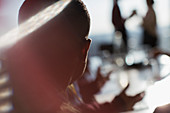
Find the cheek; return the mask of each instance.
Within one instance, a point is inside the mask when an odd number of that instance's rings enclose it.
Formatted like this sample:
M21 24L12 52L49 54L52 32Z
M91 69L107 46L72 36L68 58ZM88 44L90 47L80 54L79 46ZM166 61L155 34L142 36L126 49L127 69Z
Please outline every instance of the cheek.
M46 64L47 67L45 68L49 70L47 71L52 74L51 75L58 77L64 77L62 78L69 79L70 77L70 72L71 74L74 66L73 64L75 63L71 61L73 60L68 61L66 60L62 60L56 59L56 60L51 63L50 62L47 66Z

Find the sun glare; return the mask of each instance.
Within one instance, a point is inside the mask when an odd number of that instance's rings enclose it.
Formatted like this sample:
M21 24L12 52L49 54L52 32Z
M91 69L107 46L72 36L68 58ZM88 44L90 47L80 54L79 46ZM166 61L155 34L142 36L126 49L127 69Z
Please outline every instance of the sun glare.
M0 50L2 50L2 49L10 47L18 41L23 38L27 35L31 33L42 26L49 21L59 14L70 2L72 0L63 0L59 1L53 4L40 12L29 19L25 22L19 26L10 31L6 34L1 37L0 38Z

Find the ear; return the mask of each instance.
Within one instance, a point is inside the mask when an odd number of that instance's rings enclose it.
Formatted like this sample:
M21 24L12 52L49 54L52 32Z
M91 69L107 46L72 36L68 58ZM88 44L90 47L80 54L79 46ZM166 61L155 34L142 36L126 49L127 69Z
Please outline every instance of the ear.
M87 39L84 44L84 46L82 52L82 53L84 57L84 61L85 60L89 50L91 42L91 39Z

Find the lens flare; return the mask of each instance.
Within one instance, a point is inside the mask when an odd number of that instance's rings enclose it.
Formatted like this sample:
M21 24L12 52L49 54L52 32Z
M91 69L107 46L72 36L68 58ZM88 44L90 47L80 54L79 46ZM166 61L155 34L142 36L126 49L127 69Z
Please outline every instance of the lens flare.
M1 37L0 38L0 52L2 52L2 50L10 47L15 44L15 43L23 38L27 35L31 33L39 28L48 22L55 17L60 13L61 13L64 8L72 1L70 0L61 0L51 5L45 9L33 16L25 22L19 26L10 31Z

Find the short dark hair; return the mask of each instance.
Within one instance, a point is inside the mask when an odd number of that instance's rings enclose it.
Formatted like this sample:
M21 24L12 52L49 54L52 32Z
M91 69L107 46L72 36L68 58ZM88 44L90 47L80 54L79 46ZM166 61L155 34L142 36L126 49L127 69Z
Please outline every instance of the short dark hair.
M90 18L87 10L85 5L84 4L81 0L72 0L65 9L61 12L66 18L69 22L74 30L79 34L77 35L81 37L85 37L89 34L90 24ZM25 0L25 1L21 7L19 11L19 16L18 23L20 24L36 14L40 11L60 0Z
M154 4L154 0L151 0L151 4L153 5Z

